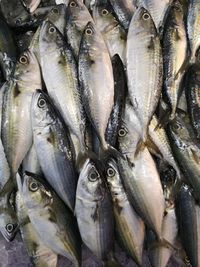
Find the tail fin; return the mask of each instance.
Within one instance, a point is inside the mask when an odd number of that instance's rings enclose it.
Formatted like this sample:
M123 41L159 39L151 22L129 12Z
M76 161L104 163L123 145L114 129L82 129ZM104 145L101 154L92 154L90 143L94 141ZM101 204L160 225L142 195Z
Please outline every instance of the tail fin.
M99 156L99 160L105 160L111 157L116 159L120 157L120 158L125 159L124 155L115 148L108 144L107 144L106 148L105 146L101 148L103 149L100 150Z

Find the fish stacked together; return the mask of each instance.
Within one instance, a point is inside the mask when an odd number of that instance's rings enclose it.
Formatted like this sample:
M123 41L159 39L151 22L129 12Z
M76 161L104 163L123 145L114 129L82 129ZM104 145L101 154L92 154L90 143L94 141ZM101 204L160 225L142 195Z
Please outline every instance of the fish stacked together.
M139 266L146 266L145 261L149 258L153 267L166 267L171 257L176 262L176 266L184 266L189 263L194 267L200 266L200 168L200 1L168 0L114 0L98 0L92 1L70 0L61 1L19 0L8 1L1 0L0 35L0 127L0 231L7 241L11 241L15 238L16 232L20 232L29 256L35 266L57 266L58 254L66 258L66 266L81 266L82 258L81 252L87 249L99 260L101 266L126 266L115 251L116 243L133 261ZM91 260L86 266L93 266Z

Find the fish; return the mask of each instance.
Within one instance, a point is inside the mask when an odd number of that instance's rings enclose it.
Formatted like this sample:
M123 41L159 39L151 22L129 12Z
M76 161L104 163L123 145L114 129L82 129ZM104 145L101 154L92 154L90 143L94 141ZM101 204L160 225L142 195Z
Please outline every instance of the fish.
M100 174L92 160L87 159L84 164L79 176L76 194L75 214L77 219L81 237L85 245L96 255L98 259L102 260L106 260L109 253L112 251L114 243L114 220L111 199L107 188Z
M200 10L200 1L198 0L190 0L189 3L187 17L187 33L189 42L190 54L190 62L193 63L195 62L196 58L196 54L198 49L200 45L200 31L199 26L198 26L200 22L200 18L199 14Z
M129 154L129 158L125 160L120 158L118 160L119 173L120 173L128 198L133 206L138 215L142 218L147 226L154 231L158 239L162 240L162 226L164 211L164 197L160 179L155 163L147 148L148 147L144 147L138 151L137 156ZM152 194L149 192L155 192Z
M120 23L124 28L127 31L129 27L130 22L135 11L136 11L136 7L133 1L131 0L126 0L122 1L118 0L114 1L115 0L109 0L112 6L117 18Z
M121 121L121 115L123 114L125 106L125 100L127 91L126 76L124 69L122 60L118 54L116 54L112 59L112 64L114 80L114 104L108 123L106 130L105 137L106 141L112 146L115 147L117 141L118 131L120 127Z
M68 129L65 125L64 122L48 96L42 91L37 91L34 95L32 100L31 109L31 118L33 130L33 142L40 165L45 177L49 183L54 189L59 196L69 208L73 211L75 203L76 186L78 177L76 172L75 165L74 147L70 138Z
M184 23L184 11L182 6L178 0L177 0L172 3L166 22L164 29L163 36L163 49L164 81L164 93L168 102L169 102L171 110L170 119L174 118L181 92L182 84L182 79L186 68L187 50L187 42L186 31Z
M192 126L197 138L199 139L200 137L200 122L199 118L200 106L200 67L196 64L190 67L186 74L186 78L185 91L187 103L187 107L190 118L190 119Z
M29 256L35 267L56 267L57 265L58 255L45 245L44 244L39 235L33 226L29 218L27 209L24 203L23 199L22 184L21 178L22 177L18 176L17 177L18 190L15 197L15 203L17 214L18 219L20 226L20 230L22 238Z
M111 193L113 205L114 214L116 227L116 230L118 234L118 239L121 240L122 245L126 250L130 256L134 259L139 266L142 266L142 259L143 247L145 232L145 227L144 223L134 210L132 206L129 201L123 186L120 175L118 170L116 161L112 159L108 161L106 172L106 177L109 188Z
M8 80L9 78L13 73L17 59L18 53L16 44L14 38L13 34L7 23L6 23L2 17L0 19L0 65L0 66L3 73L4 80Z
M170 123L168 128L171 146L178 163L179 163L180 168L185 175L186 180L192 187L194 191L195 198L199 201L200 179L200 167L199 163L200 155L200 147L197 141L191 125L189 119L188 115L183 112L179 111L180 112L176 114L176 118Z
M65 29L67 21L67 9L65 4L61 4L53 7L48 14L46 20L50 21L59 31L64 37L65 34Z
M97 29L93 22L89 22L85 29L82 37L79 55L79 79L82 92L82 99L85 111L89 119L95 130L100 142L103 151L111 151L111 153L115 153L115 149L114 149L106 142L105 137L105 133L109 118L111 114L114 103L114 82L112 65L110 57L105 43L103 38L101 34ZM101 106L100 102L105 104Z
M64 40L62 36L53 24L45 20L40 31L39 44L39 49L40 53L42 74L47 88L48 93L50 97L54 102L57 108L70 130L77 138L81 146L81 150L83 154L86 152L85 146L84 136L85 128L85 117L81 100L80 95L81 94L78 81L78 69L74 57L70 48ZM50 72L53 75L49 75ZM56 72L56 76L54 75Z
M80 46L82 35L88 22L93 20L93 19L85 5L81 1L75 0L70 0L69 2L68 0L67 11L67 17L65 33L66 36L69 44L74 54L76 60L78 61Z
M162 1L156 0L149 0L151 1L146 0L142 0L138 2L141 4L139 5L141 5L150 13L153 20L155 24L155 26L158 32L162 34L163 29L165 21L166 16L167 17L170 6L172 2L172 0L160 0Z
M26 9L31 13L32 13L36 10L39 5L41 1L42 0L22 0L22 2Z
M20 165L31 146L32 142L31 114L31 102L33 93L38 89L42 88L41 81L40 69L37 60L34 55L34 54L27 50L20 57L17 63L15 70L14 77L7 82L8 89L5 92L3 98L2 116L1 135L2 142L11 172L11 176L14 177Z
M112 57L116 54L118 54L123 62L124 66L126 63L126 43L127 35L124 29L123 28L116 19L112 6L110 4L109 0L105 0L101 1L100 0L96 1L92 12L93 18L98 29L102 34L109 51L111 57Z
M130 24L127 40L127 51L126 55L127 61L127 68L128 90L131 102L138 117L142 128L142 134L141 139L144 143L147 138L148 127L157 106L160 97L162 85L162 73L163 69L162 64L162 54L160 42L158 34L153 21L149 13L143 7L139 7L134 14Z
M183 184L177 196L176 201L176 214L178 222L179 232L180 237L184 248L186 252L188 259L192 266L199 266L200 260L200 245L199 232L200 208L198 204L196 204L191 191L189 187L187 185Z
M153 267L165 267L169 261L170 257L174 254L173 253L172 247L175 246L178 233L178 228L174 205L171 205L173 206L167 208L165 211L165 215L163 219L162 231L162 235L165 240L171 244L171 247L166 244L162 243L164 244L155 241L151 244L149 245L149 249L150 259Z
M80 266L81 250L81 241L79 237L79 233L76 225L76 221L73 215L55 193L55 192L50 189L49 186L36 176L36 175L26 172L23 177L24 180L22 188L24 204L28 211L28 215L32 224L34 228L45 245L57 254L61 255L69 259L76 267Z

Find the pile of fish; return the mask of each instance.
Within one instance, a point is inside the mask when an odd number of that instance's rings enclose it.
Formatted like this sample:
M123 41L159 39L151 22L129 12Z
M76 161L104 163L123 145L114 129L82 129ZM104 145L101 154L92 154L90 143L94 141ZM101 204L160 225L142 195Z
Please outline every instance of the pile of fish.
M145 266L147 258L153 267L166 267L172 258L176 266L185 266L200 267L200 64L200 0L94 0L90 1L74 0L11 0L0 0L0 7L0 205L0 230L6 241L12 241L19 232L34 266L43 267L57 267L58 255L66 258L66 266L81 266L84 252L87 249L102 266L128 266L121 262L115 250L117 246L129 258L133 260L131 266ZM85 266L97 266L92 261Z

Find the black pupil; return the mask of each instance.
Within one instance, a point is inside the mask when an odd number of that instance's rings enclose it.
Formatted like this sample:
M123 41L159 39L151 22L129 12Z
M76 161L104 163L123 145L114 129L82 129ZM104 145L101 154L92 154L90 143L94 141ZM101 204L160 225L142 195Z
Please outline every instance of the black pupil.
M51 34L52 33L55 31L54 27L51 27L50 30Z
M92 172L90 176L91 180L96 180L97 176L98 176L96 172L93 172L93 174Z
M71 4L71 7L75 7L76 5L76 3L75 2L71 2L70 6Z
M54 8L56 9L53 9L54 14L55 13L58 13L58 9Z
M102 12L103 16L104 15L108 14L108 12L105 8Z
M6 227L7 231L10 232L12 231L14 227L13 226L12 224L8 224Z
M27 61L25 56L24 56L23 57L22 56L20 60L22 63L26 63Z
M39 102L39 106L42 107L45 105L45 100L44 99L40 99Z
M148 14L144 14L144 19L148 19L149 17L149 15Z
M113 169L109 169L108 171L108 175L110 175L110 176L114 174L114 173Z
M37 189L37 184L36 183L32 183L31 185L31 189L34 189L32 190Z
M120 136L126 135L125 134L125 130L123 129L122 128L119 132Z
M87 31L87 34L91 35L90 34L92 33L91 29L87 29L86 33Z

